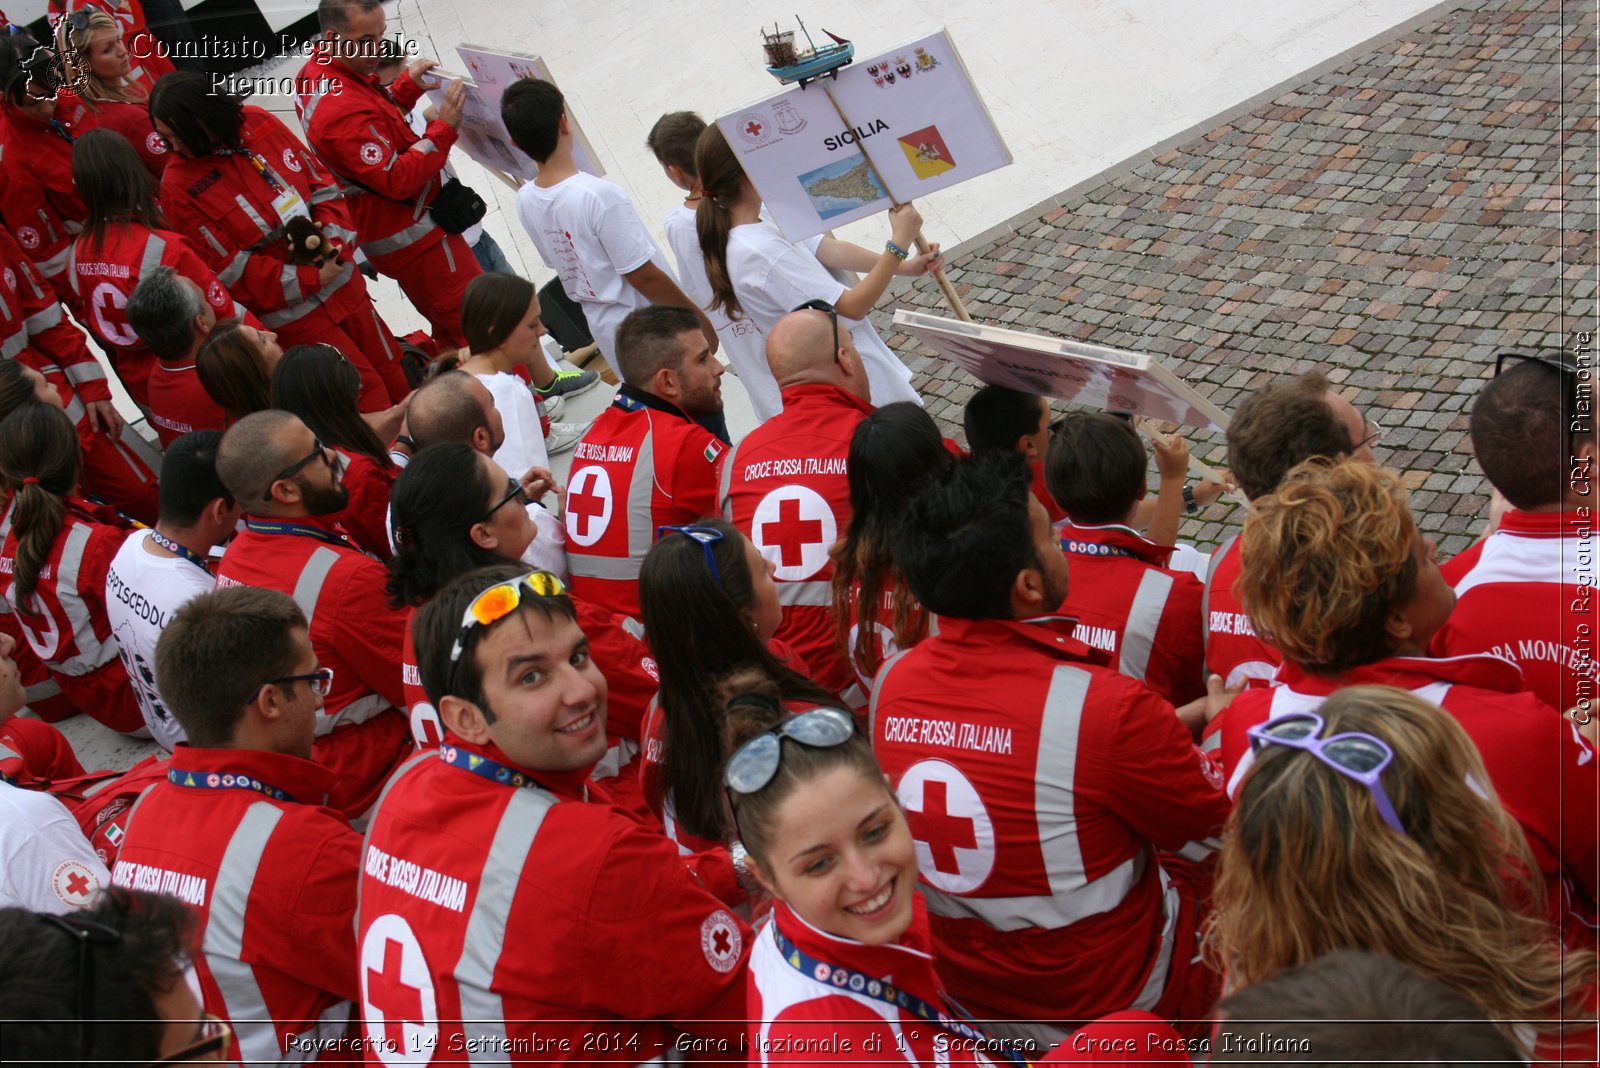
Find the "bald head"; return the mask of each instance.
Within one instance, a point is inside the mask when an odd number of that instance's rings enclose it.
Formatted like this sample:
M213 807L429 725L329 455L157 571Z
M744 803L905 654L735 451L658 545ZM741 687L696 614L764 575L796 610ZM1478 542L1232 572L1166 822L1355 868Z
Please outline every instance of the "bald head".
M832 384L870 401L870 392L865 371L846 324L840 322L835 333L835 320L822 310L806 309L790 313L780 319L766 338L766 354L769 366L780 388L803 384Z
M494 453L503 441L503 427L488 389L474 375L454 369L424 383L411 399L407 412L407 428L418 450L440 443L470 444L482 451Z
M281 410L270 409L248 415L234 424L225 432L218 450L216 464L218 475L231 495L242 503L259 501L267 492L276 474L300 458L294 451L300 444L304 425L297 415Z

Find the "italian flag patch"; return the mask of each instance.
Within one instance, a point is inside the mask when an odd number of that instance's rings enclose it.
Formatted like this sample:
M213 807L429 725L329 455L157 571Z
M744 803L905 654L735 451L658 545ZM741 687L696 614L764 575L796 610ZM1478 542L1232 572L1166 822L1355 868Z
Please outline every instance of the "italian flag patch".
M721 451L721 446L717 443L713 442L706 447L703 453L705 459L709 462L714 462Z

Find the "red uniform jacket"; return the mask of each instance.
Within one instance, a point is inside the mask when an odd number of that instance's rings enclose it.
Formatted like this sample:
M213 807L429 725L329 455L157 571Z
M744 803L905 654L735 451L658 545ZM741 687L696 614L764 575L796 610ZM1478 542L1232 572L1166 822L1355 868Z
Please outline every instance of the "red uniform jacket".
M52 287L58 298L76 309L66 270L68 249L87 218L87 210L76 193L71 171L72 144L78 134L92 127L92 122L81 127L67 110L87 112L80 102L76 108L60 109L54 124L40 124L4 106L5 123L0 138L0 213L10 234Z
M63 398L77 397L86 403L111 400L105 369L87 347L83 333L64 316L59 299L9 232L0 231L0 311L0 358L19 359L43 373L47 365L69 387Z
M170 758L171 781L156 782L139 800L130 815L113 873L113 885L172 894L193 907L199 918L200 952L193 955L206 1010L231 1023L242 1062L279 1064L297 1041L344 1039L352 1029L352 1004L359 990L353 925L361 838L337 812L325 806L334 776L327 768L293 756L254 750L193 748L181 744Z
M1568 512L1532 514L1515 510L1506 511L1498 531L1482 541L1475 566L1454 584L1458 600L1450 617L1432 641L1432 652L1444 656L1491 652L1517 662L1523 670L1525 686L1547 704L1563 711L1586 699L1592 707L1600 702L1597 690L1596 635L1600 622L1600 593L1596 589L1593 510L1586 508Z
M169 161L174 158L164 140L155 131L146 103L105 100L90 102L81 100L70 89L63 89L57 99L57 113L61 113L63 107L82 108L79 132L92 128L112 130L122 135L135 150L148 170L159 180ZM71 114L81 114L74 109Z
M57 728L42 720L14 715L0 724L0 780L23 787L46 787L54 780L75 778L86 774L68 740Z
M784 618L776 636L794 647L810 666L816 681L858 706L866 704L846 654L835 642L830 550L848 526L851 516L847 462L850 440L856 428L873 409L870 403L830 385L799 385L782 390L783 411L756 428L739 443L723 466L721 499L724 516L756 544L763 556L777 564L775 578Z
M1195 902L1170 883L1153 849L1177 850L1219 834L1229 809L1220 776L1193 743L1168 702L1102 665L1103 657L1072 637L1072 619L970 621L940 617L939 631L887 664L877 678L871 718L874 749L908 814L938 951L953 995L978 1016L1077 1021L1132 1007L1170 1016L1181 1010L1194 952Z
M129 53L131 65L127 79L148 94L162 75L175 71L176 67L167 56L165 48L149 29L139 0L120 0L114 3L109 0L49 0L47 10L52 29L62 16L83 9L105 13L118 20L123 29L123 42Z
M922 899L914 899L912 923L896 943L869 945L823 932L804 921L782 902L774 903L771 921L757 933L748 976L750 1064L891 1064L913 1068L938 1065L1008 1065L1004 1055L983 1053L976 1042L882 998L883 986L914 996L941 1013L953 1013L935 966L935 949ZM776 936L778 928L792 945L829 971L797 968L780 950ZM907 886L898 893L914 892Z
M164 449L182 435L199 430L224 430L229 424L228 416L204 388L198 377L195 362L177 363L158 361L150 365L150 373L146 384L149 416Z
M1121 525L1081 526L1067 522L1060 530L1060 543L1069 561L1069 593L1059 612L1079 620L1074 637L1109 654L1120 673L1140 682L1176 706L1205 695L1203 635L1201 617L1203 586L1193 574L1164 567L1172 551Z
M1230 794L1235 793L1253 761L1247 731L1252 726L1287 713L1314 710L1332 693L1348 685L1386 685L1404 689L1443 708L1458 720L1477 745L1502 805L1522 827L1547 885L1554 916L1574 943L1593 946L1600 861L1600 829L1594 800L1600 795L1600 765L1592 748L1569 721L1531 694L1520 692L1522 680L1515 665L1495 656L1479 655L1439 659L1395 657L1360 667L1332 679L1311 675L1288 663L1277 676L1283 685L1249 690L1237 697L1207 729L1221 740L1221 757Z
M332 803L341 812L353 816L369 808L390 771L411 747L407 722L398 710L403 704L400 665L406 612L389 608L385 592L387 573L381 564L354 548L331 522L313 517L300 517L282 524L247 517L247 529L234 538L218 567L218 583L274 589L294 597L310 623L310 638L322 667L334 669L333 686L317 719L317 759L339 775ZM279 532L289 526L298 532Z
M109 508L98 508L76 498L66 498L66 517L38 579L31 606L18 605L13 576L17 546L15 529L9 531L0 550L0 575L4 575L6 603L18 609L14 616L30 646L74 706L116 731L131 732L143 729L143 721L106 614L105 591L108 568L129 529Z
M110 225L100 243L91 245L89 237L79 237L69 249L67 279L79 307L85 310L88 327L112 357L115 370L132 397L142 405L148 402L147 382L156 359L127 321L125 306L143 274L161 265L169 266L198 286L218 318L243 317L251 326L260 326L230 295L221 281L209 271L181 235L131 222Z
M624 385L613 403L596 420L574 451L565 508L568 559L574 595L623 616L639 617L638 574L658 526L687 524L717 512L719 474L727 446L674 406Z
M391 271L408 262L445 238L445 232L433 222L427 210L440 188L449 151L458 138L457 130L438 120L429 123L422 137L414 132L404 117L424 93L405 71L385 91L373 77L360 77L341 66L319 43L297 76L297 110L311 148L342 182L363 251L379 270Z
M313 316L340 320L371 305L364 285L349 258L330 286L321 287L318 268L290 263L283 220L273 202L289 190L329 237L353 246L357 235L339 187L325 167L277 118L260 108L246 106L240 139L247 152L231 151L201 158L174 160L162 178L162 206L173 228L183 234L243 305L251 309L268 328L276 330Z
M1051 495L1045 481L1043 460L1030 463L1032 493L1046 509L1053 528L1067 519L1067 515Z
M444 749L416 756L391 780L373 815L365 842L358 911L363 1016L367 1041L430 1052L434 1062L463 1062L471 1049L504 1051L502 1059L522 1064L576 1061L640 1063L661 1056L671 1041L671 1021L737 1041L740 1025L707 1025L698 1021L745 1020L742 974L751 935L747 927L696 881L668 841L611 806L584 801L583 771L537 775L537 783L512 787L441 758L508 760L497 748L468 746L447 733Z
M392 554L387 525L389 498L392 487L402 469L395 465L383 466L364 454L335 449L346 464L341 481L349 492L349 503L338 519L358 547L382 560L388 559Z
M1242 570L1239 541L1235 535L1226 541L1213 554L1206 581L1202 605L1205 628L1205 661L1207 673L1219 675L1229 688L1243 681L1270 679L1282 661L1281 653L1257 635L1249 618L1232 589Z

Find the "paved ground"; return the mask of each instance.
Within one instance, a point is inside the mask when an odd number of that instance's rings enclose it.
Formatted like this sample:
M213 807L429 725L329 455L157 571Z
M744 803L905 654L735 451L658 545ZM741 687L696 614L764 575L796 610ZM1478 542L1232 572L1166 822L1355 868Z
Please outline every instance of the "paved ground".
M1593 4L1472 0L1440 5L1365 52L1341 58L1211 124L1078 187L963 245L946 271L976 319L1152 353L1227 411L1273 376L1320 366L1387 429L1378 455L1407 478L1413 508L1446 555L1461 550L1481 527L1488 489L1470 455L1465 414L1498 349L1560 347L1575 329L1593 330L1596 305L1596 10ZM947 432L959 438L961 406L978 383L900 334L890 340L917 374L916 383ZM1237 519L1218 507L1187 523L1184 536L1203 543L1217 542ZM899 302L938 313L944 303L932 280L920 280ZM1223 462L1221 434L1194 434L1190 444L1201 458Z

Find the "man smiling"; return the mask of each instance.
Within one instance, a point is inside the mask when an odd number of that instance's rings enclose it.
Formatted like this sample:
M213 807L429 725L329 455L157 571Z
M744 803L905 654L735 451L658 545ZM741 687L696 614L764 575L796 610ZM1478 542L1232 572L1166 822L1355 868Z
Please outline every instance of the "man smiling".
M670 841L610 805L589 802L585 779L606 750L606 687L560 582L548 574L502 565L473 571L453 581L418 613L412 628L422 682L446 729L441 749L415 758L392 778L372 817L365 850L358 911L365 1037L387 1063L415 1050L474 1050L512 1055L513 1063L560 1060L645 1062L660 1055L673 1036L671 1021L738 1020L744 1017L743 968L750 931L689 873ZM697 1034L733 1038L739 1027L684 1023Z

